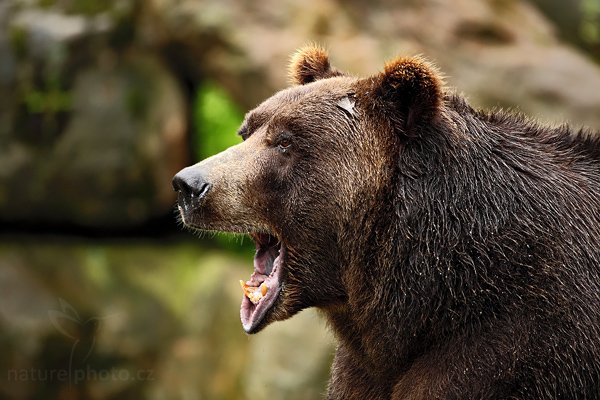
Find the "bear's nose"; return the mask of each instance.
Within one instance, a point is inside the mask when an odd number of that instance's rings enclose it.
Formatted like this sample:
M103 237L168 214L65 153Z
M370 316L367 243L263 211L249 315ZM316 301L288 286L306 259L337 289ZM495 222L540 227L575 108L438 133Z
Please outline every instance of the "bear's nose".
M172 185L174 190L187 197L194 197L199 200L207 194L212 185L199 173L192 167L186 167L175 175L172 181Z

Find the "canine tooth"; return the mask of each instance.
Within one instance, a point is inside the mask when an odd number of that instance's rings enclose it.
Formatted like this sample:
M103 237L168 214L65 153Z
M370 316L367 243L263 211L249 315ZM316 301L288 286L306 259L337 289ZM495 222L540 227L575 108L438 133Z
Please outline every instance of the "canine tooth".
M254 304L258 304L258 302L262 299L262 295L261 297L260 293L254 292L253 294L252 292L250 299Z
M269 288L263 283L261 287L249 286L244 281L240 280L240 286L241 286L245 296L253 303L256 304L263 298Z

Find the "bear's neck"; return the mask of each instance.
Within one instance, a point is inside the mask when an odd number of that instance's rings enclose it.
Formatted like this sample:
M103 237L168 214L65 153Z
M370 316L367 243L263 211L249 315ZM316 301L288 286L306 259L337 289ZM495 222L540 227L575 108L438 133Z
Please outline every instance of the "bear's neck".
M405 149L389 193L380 196L379 206L370 208L371 213L361 217L354 214L354 220L364 221L361 226L348 225L350 231L345 237L354 239L341 268L345 271L346 302L324 310L341 345L365 363L368 369L381 376L400 373L435 346L451 345L456 340L473 335L473 330L491 326L505 316L516 315L532 294L528 284L536 281L536 266L547 266L553 262L546 243L540 241L525 219L516 219L514 215L528 215L518 208L532 204L529 198L517 199L518 177L513 170L499 171L501 163L483 163L478 159L460 158L475 153L456 146L478 146L477 138L453 142L452 132L430 132L432 142ZM462 126L485 123L474 118L461 121ZM488 127L480 125L468 130L487 133ZM488 180L501 175L504 180L501 184ZM541 210L535 214L544 219L545 213Z

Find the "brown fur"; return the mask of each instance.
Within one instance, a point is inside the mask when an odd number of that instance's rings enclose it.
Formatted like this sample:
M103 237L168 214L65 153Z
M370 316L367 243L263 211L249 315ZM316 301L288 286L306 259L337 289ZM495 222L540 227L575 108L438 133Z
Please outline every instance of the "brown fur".
M302 85L313 82L317 80L342 75L339 71L332 69L329 60L327 52L321 47L314 45L310 45L300 49L291 57L290 64L288 69L291 82L294 84Z
M332 74L326 54L320 49L304 49L293 59L292 78L301 85L279 92L249 113L240 131L245 142L185 170L190 183L199 177L214 184L210 192L192 207L181 211L185 222L194 228L243 232L263 231L275 235L287 248L284 283L276 303L252 334L307 307L319 307L339 340L328 393L329 399L599 399L600 389L600 143L588 133L542 126L516 115L475 111L459 96L445 92L438 72L421 58L401 58L386 64L383 72L364 79Z
M412 133L414 128L431 122L439 113L443 95L442 91L443 83L441 76L433 64L420 57L402 57L386 63L382 74L380 87L388 92L381 93L384 98L388 97L395 103L405 108L398 113L405 114L406 121L404 128L405 134Z

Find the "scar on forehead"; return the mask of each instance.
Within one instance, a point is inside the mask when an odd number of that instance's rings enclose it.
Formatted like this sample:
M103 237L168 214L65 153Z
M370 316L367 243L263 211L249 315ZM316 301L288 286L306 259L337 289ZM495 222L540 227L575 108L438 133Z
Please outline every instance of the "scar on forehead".
M354 93L347 93L347 95L343 97L336 102L336 106L344 111L347 115L351 117L355 115L356 113L355 109L355 105L356 101Z

